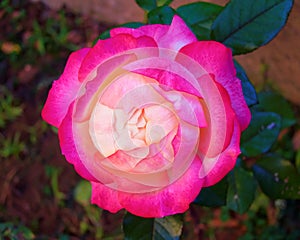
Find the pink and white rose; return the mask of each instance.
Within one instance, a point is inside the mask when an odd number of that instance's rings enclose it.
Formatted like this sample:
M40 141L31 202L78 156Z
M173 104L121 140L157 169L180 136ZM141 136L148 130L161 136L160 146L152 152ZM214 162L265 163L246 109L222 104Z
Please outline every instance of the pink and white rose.
M111 212L116 212L123 208L135 215L146 217L161 217L186 211L203 187L211 186L223 178L234 166L240 151L239 147L241 131L247 127L250 121L250 113L243 96L241 82L236 76L231 50L220 43L213 41L197 41L195 36L179 16L175 16L170 26L157 24L143 26L137 29L125 28L118 28L111 30L111 38L104 40L99 40L94 47L79 50L71 54L61 77L53 84L42 112L43 119L57 128L62 152L80 175L92 183L92 202Z

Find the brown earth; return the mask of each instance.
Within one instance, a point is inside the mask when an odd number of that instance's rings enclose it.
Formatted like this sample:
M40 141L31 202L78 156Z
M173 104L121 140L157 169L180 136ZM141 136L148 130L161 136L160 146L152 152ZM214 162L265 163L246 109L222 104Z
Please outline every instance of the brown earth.
M300 41L300 33L300 1L295 1L293 9L291 13L287 24L283 30L272 42L252 53L242 56L238 56L237 58L246 70L250 79L258 89L262 88L265 84L270 84L273 88L278 90L288 99L296 104L300 105ZM119 0L101 1L101 5L98 0L88 0L84 1L78 0L31 0L34 1L42 1L53 8L58 9L64 5L73 10L93 17L110 25L121 24L130 21L142 21L144 12L136 5L135 0ZM175 7L195 1L187 0L174 0L171 6ZM207 0L207 1L223 5L229 1L225 0Z

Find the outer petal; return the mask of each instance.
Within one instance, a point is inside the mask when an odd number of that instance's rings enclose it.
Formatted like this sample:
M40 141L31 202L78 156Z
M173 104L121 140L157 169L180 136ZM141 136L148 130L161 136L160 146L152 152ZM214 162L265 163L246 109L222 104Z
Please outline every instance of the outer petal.
M152 192L141 194L134 194L122 192L118 192L110 189L100 183L92 182L92 203L96 204L100 207L108 210L112 212L116 212L122 207L133 214L138 216L151 218L158 217L162 217L186 211L189 207L189 204L194 200L201 190L203 180L198 178L198 173L201 166L201 163L199 159L195 159L190 167L184 175L180 179L169 186L159 191Z
M173 20L167 33L157 40L159 47L161 47L171 49L177 51L184 46L190 43L197 42L197 38L181 18L177 16L174 16Z
M62 154L66 156L67 161L74 165L75 170L84 178L90 181L95 181L95 179L83 164L79 157L74 141L72 125L73 125L72 119L73 105L73 103L70 107L68 112L66 116L62 122L58 130L58 132Z
M238 120L242 131L249 125L251 117L250 111L245 101L242 90L241 86L241 82L236 76L235 68L234 68L231 50L227 48L222 44L217 42L211 41L200 41L202 42L193 43L186 46L181 49L180 52L187 55L195 60L208 72L214 75L217 82L218 82L225 88L229 95L232 103L232 106L237 115Z
M80 81L84 81L89 74L98 66L106 60L111 57L115 55L126 51L132 49L144 47L152 47L156 49L157 45L154 40L148 37L143 36L139 37L135 37L128 34L120 34L116 36L105 40L99 40L89 53L85 59L79 71L79 77Z
M152 25L148 25L137 28L136 29L123 27L115 28L111 30L110 31L111 38L121 34L127 34L131 35L135 37L148 36L153 37L151 38L156 39L160 38L167 33L170 26L166 25L158 24L150 24Z
M199 144L199 150L205 157L209 158L213 158L221 153L229 144L231 140L233 129L234 120L237 118L231 106L231 103L228 95L224 88L214 80L213 76L208 75L200 78L199 83L201 86L203 98L204 99L203 108L206 113L205 116L207 117L208 127L201 129ZM202 164L206 164L205 162Z
M176 51L186 45L197 41L197 39L193 33L179 16L174 16L174 17L170 26L158 24L148 25L135 29L122 28L118 28L111 30L111 36L115 36L122 33L132 34L133 36L138 37L146 35L151 37L158 43L158 47L171 49Z
M240 127L237 121L235 121L233 134L229 146L219 155L214 158L215 159L204 158L204 162L205 161L210 161L210 162L215 165L209 170L209 174L205 176L205 181L203 185L203 187L207 187L215 184L221 180L234 166L237 158L240 153L240 145L239 147L240 139ZM209 166L208 166L203 162L202 168L200 172L200 176L204 171L206 175L207 169L206 171L205 167L206 165L209 169L211 167Z
M115 213L123 208L123 207L120 203L118 197L118 191L112 189L98 182L92 182L94 181L91 182L92 186L92 190L91 203L96 204L100 207L113 213Z
M68 110L69 106L75 99L81 84L78 79L78 72L83 60L89 51L89 48L85 48L75 52L71 54L67 62L64 72L58 80L54 82L50 91L44 107L42 111L42 116L45 121L54 126L59 127Z

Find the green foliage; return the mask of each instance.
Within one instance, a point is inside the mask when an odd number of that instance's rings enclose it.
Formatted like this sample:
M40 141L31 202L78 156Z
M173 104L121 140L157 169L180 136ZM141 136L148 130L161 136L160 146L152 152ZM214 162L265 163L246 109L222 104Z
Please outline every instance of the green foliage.
M148 13L148 22L151 24L170 24L172 21L173 17L176 13L176 11L170 7L168 6L161 6L163 7L159 7L152 10Z
M28 12L28 3L25 1L18 1L6 0L4 1L0 1L1 12L0 17L0 21L3 22L12 31L4 30L6 35L0 38L0 75L2 72L2 59L7 59L9 64L14 70L23 69L27 64L37 66L36 61L42 64L46 61L40 61L40 58L44 56L54 56L66 51L70 52L78 49L79 47L70 42L70 21L67 21L67 17L63 9L59 12L57 17L51 15L47 18L42 14L35 18L32 17L30 12ZM6 51L3 51L5 45L8 46ZM42 69L47 71L47 66ZM74 24L79 24L75 20ZM48 70L53 73L53 69Z
M271 112L260 112L252 111L252 119L249 127L242 133L241 144L241 149L243 154L249 157L253 157L266 152L269 151L277 139L279 132L281 128L281 118L278 114Z
M77 185L74 191L74 199L80 204L84 206L88 205L90 204L91 190L91 186L90 182L83 180L81 180Z
M293 3L293 0L257 0L247 1L233 0L228 3L224 9L215 20L212 26L212 38L224 44L232 49L234 54L242 54L250 52L257 48L266 44L275 37L285 24Z
M268 214L266 208L274 212L274 217L280 222L284 218L288 217L289 208L286 204L288 203L284 200L277 200L274 205L263 193L259 193L247 214L247 218L244 223L248 231L238 240L253 240L257 239L270 240L276 239L281 240L287 240L285 239L294 240L298 240L300 236L300 231L296 229L293 229L293 226L289 226L289 228L283 228L281 224L276 224L270 225L268 222ZM275 219L270 220L274 221Z
M300 199L300 176L296 169L290 161L282 159L280 156L272 155L267 155L258 160L252 167L254 175L258 181L261 188L264 193L268 196L273 199L277 199L281 198L286 199Z
M146 24L139 22L129 22L124 24L123 24L118 27L136 28L140 27Z
M17 157L25 150L25 144L20 139L20 132L16 132L12 137L6 137L6 138L0 135L0 156L4 158L7 158L12 156Z
M4 222L6 223L0 223L0 239L4 239L17 240L22 239L26 240L30 240L35 239L35 235L31 232L31 230L22 225L16 225L12 223L8 222Z
M291 106L282 96L277 93L270 91L263 91L258 94L259 104L260 105L255 106L255 108L263 111L268 111L276 113L280 115L281 117L281 128L283 129L291 126L295 124L296 122L295 116L293 110Z
M0 94L1 98L0 105L0 128L4 128L8 122L15 120L18 117L22 114L23 110L23 109L22 105L17 104L15 99L11 92L6 88L2 86L0 86Z
M227 206L231 209L239 213L244 213L248 210L254 199L256 191L257 185L257 183L251 172L247 171L242 168L238 166L237 166L229 173L228 178L228 182L229 184L227 196Z
M175 240L179 239L182 231L183 224L181 215L175 215L162 218L144 218L138 217L129 213L124 216L123 227L125 235L125 239L128 240L142 239L145 240L151 239L160 240Z
M10 2L10 0L2 0L0 3L0 7L1 11L3 9L4 11L8 13L12 13L13 11L13 7L11 7Z
M95 239L102 239L103 235L103 230L100 219L101 221L102 210L97 207L90 204L91 192L91 183L85 180L80 180L82 181L79 181L74 190L74 200L81 205L85 210L87 218L83 218L83 219L80 223L80 231L82 235L89 231L90 231L95 228Z
M150 11L159 7L164 6L169 4L174 0L136 0L136 3L142 8L146 11Z
M204 2L197 2L193 3L181 6L176 10L178 15L187 23L196 35L199 40L209 40L211 35L211 26L214 20L222 10L224 8L221 6Z
M67 38L69 31L69 29L67 25L65 16L62 10L59 15L59 21L55 20L51 18L47 19L45 23L42 25L37 21L33 21L33 32L29 39L29 49L34 49L35 47L40 55L44 55L48 52L58 52L62 48L66 48L72 52L78 48L74 45L69 43Z
M228 185L227 177L225 177L218 183L210 187L204 188L203 188L200 193L194 201L194 203L198 204L202 206L213 207L223 206L226 205L226 199L227 195Z
M62 199L63 200L65 199L65 195L59 189L58 182L58 178L61 171L61 169L53 166L47 165L45 168L46 174L50 180L50 182L52 193L55 199L59 204L63 205Z
M234 63L236 70L237 77L241 80L242 88L244 96L248 106L251 106L257 104L258 101L256 91L253 85L248 78L246 73L240 64L236 61L234 61Z
M6 128L9 123L17 119L23 112L23 106L20 104L18 104L12 93L4 86L0 86L0 94L1 98L0 105L0 129ZM25 143L21 139L21 132L17 132L12 135L8 136L0 135L0 156L4 158L13 157L11 156L18 157L23 152L24 152L26 148Z

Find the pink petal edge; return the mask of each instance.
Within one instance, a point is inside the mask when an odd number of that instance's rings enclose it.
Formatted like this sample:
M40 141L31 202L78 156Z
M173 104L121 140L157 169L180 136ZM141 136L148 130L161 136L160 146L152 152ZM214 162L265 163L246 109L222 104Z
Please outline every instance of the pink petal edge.
M75 99L81 84L78 80L78 72L82 62L85 57L90 50L89 48L85 48L74 52L70 55L68 59L63 73L58 80L54 81L53 85L49 92L48 97L44 106L42 110L42 117L46 122L58 128L67 113L68 109L70 105Z
M190 167L184 175L177 181L159 191L146 193L147 194L135 194L115 191L107 187L100 183L92 182L92 197L91 202L102 208L114 213L123 208L135 215L147 218L161 217L184 212L189 208L189 204L194 200L201 190L203 180L198 178L198 173L201 166L201 163L199 159L195 159Z
M203 187L207 187L211 186L215 184L225 177L234 167L239 154L240 154L240 127L237 121L237 119L234 123L234 130L233 132L231 141L228 147L218 156L217 157L216 163L206 177L204 182ZM203 166L205 163L204 161Z
M115 36L119 34L130 34L136 37L144 36L148 36L153 38L157 43L158 47L171 49L177 51L184 46L193 42L197 42L197 38L185 23L179 16L175 15L170 25L155 24L147 25L137 28L138 29L124 28L124 27L112 29L110 32L111 36Z
M200 42L193 43L186 46L181 49L180 52L187 55L195 60L209 73L215 75L215 80L219 83L225 88L229 95L231 100L233 109L236 113L240 125L242 130L246 129L250 122L251 118L250 110L247 105L242 91L241 82L236 76L236 71L234 67L232 55L231 50L222 44L218 42L212 41L198 41Z
M96 44L91 50L85 58L79 71L79 79L81 82L85 80L88 75L98 66L104 62L104 61L113 56L131 49L146 47L152 47L156 49L157 45L154 40L148 37L136 37L127 33L123 33L104 40L99 40Z
M69 108L68 112L66 116L63 120L58 130L58 133L60 145L62 153L65 157L68 162L74 165L74 167L77 173L84 178L90 181L96 181L96 180L87 169L83 164L77 152L77 151L74 140L72 126L73 125L72 118L73 107L74 103L69 107Z

